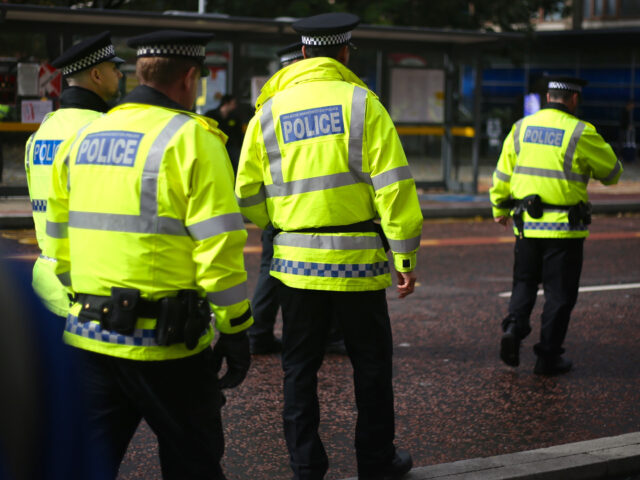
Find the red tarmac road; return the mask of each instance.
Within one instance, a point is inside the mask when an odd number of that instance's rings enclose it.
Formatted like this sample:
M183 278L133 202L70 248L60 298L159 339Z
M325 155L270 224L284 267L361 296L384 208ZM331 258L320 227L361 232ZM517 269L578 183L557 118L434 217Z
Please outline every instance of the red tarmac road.
M523 342L520 368L514 369L503 365L498 358L501 319L505 316L508 299L498 295L511 289L513 236L491 221L457 221L425 221L418 270L419 284L414 294L403 300L396 299L395 286L387 290L394 337L394 374L397 445L412 451L415 467L472 458L490 456L627 433L640 430L640 348L640 288L585 292L580 294L566 341L567 357L573 360L575 369L563 377L543 378L531 373L535 360L532 348L539 332L540 298L532 316L533 334ZM227 393L228 401L223 411L226 443L224 468L229 480L244 479L259 480L291 478L281 425L282 375L278 356L255 356L248 377L240 387ZM632 284L640 282L640 215L618 217L595 217L586 247L581 286ZM318 380L322 420L321 432L331 463L326 479L341 479L356 475L352 433L355 421L350 363L345 356L327 355ZM119 480L160 480L156 441L146 424L142 424L133 440L121 468ZM4 256L32 258L34 249L21 233L5 232L0 240ZM259 259L259 231L251 228L246 258L251 292L255 285Z

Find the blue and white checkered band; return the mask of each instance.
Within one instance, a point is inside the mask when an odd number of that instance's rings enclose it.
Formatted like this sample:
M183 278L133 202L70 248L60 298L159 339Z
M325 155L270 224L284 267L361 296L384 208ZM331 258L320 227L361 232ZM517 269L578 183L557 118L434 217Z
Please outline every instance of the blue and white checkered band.
M579 85L575 84L566 82L550 81L548 85L548 90L565 90L577 92L581 92L583 88Z
M294 52L283 54L280 58L280 62L283 63L293 60L303 58L301 51L297 51L299 52Z
M137 49L137 57L152 57L156 56L160 57L165 56L177 56L199 58L205 58L206 48L204 45L185 44L177 44L173 45L169 44L163 45L153 45L139 46Z
M301 40L304 45L313 46L320 46L339 45L343 44L348 43L351 38L351 31L343 32L343 33L322 35L316 36L302 36Z
M67 76L90 67L98 64L111 58L115 57L115 50L113 45L109 45L99 49L71 64L67 65L62 68L62 72L63 76Z

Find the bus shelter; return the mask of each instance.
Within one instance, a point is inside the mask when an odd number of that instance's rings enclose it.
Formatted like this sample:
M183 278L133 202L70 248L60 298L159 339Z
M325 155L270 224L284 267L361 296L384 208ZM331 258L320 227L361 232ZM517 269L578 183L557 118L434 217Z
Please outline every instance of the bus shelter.
M262 85L279 67L275 52L283 46L300 40L291 27L292 18L263 19L179 11L149 12L14 5L2 3L0 7L0 104L10 105L12 113L0 121L0 133L4 147L4 164L20 153L20 148L46 112L56 108L61 86L59 75L48 63L80 38L110 29L117 55L128 61L121 68L125 75L121 88L123 94L137 85L135 74L135 52L126 46L127 37L158 29L174 29L215 32L216 38L208 44L206 62L211 74L203 80L196 110L201 113L215 107L223 94L232 93L240 100L246 121L253 114L253 105ZM523 40L522 34L501 34L405 27L361 25L354 31L352 40L358 49L351 56L350 67L380 98L395 122L419 188L475 193L478 189L478 174L484 145L491 139L482 112L482 82L483 60L487 55L503 55L506 46ZM496 157L486 160L495 166Z

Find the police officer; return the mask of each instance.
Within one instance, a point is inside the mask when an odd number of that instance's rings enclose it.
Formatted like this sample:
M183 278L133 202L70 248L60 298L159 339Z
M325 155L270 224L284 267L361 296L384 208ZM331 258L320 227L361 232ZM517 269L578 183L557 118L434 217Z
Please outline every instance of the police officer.
M136 73L140 84L116 107L62 144L55 160L47 219L47 253L58 259L55 272L69 278L77 300L70 310L64 333L64 341L80 350L86 368L85 390L88 398L93 439L108 445L109 476L115 478L119 464L142 417L158 437L161 467L165 479L224 479L220 463L224 448L220 412L222 397L220 389L234 387L244 379L251 359L245 331L253 322L246 291L246 277L242 251L248 237L233 192L233 174L224 144L224 135L211 119L192 113L210 34L162 30L130 39L127 44L137 51ZM228 372L218 381L216 374L225 358ZM220 334L212 352L210 345L214 337L211 318Z
M384 289L392 283L382 236L386 235L392 251L401 299L414 291L416 256L420 243L422 217L414 182L393 122L375 95L348 67L350 37L360 18L350 14L324 14L299 20L292 26L302 37L304 59L279 71L265 85L257 102L257 112L247 127L235 189L244 215L263 228L271 223L277 230L270 274L281 281L278 292L283 312L284 430L295 479L322 479L329 464L318 432L319 410L317 391L317 372L321 365L332 317L338 319L354 370L355 395L358 412L355 441L359 479L399 478L411 469L411 455L394 447L394 408L392 382L392 336ZM382 226L372 222L379 215Z
M116 56L114 47L111 42L110 33L106 31L86 39L73 46L52 62L53 66L62 70L62 74L69 86L62 93L60 100L60 109L47 115L39 128L27 141L25 152L25 163L26 175L32 207L36 238L41 251L44 245L47 198L54 156L61 142L74 134L78 129L104 113L109 109L108 103L117 98L119 81L122 75L117 66L125 61ZM33 288L46 307L58 316L66 317L70 303L66 290L54 273L55 259L40 255L33 268Z
M277 290L279 281L270 275L270 268L273 255L273 238L275 234L275 228L270 224L262 231L261 238L262 247L259 276L251 303L254 317L254 323L249 330L249 334L251 353L259 355L277 353L282 350L282 340L275 336L273 330L280 305L277 296ZM276 51L281 69L302 59L302 42L295 42Z
M567 332L571 312L576 302L583 259L583 246L591 219L586 185L591 176L605 185L616 184L622 172L622 167L612 149L595 130L594 126L575 117L585 81L577 78L559 77L548 79L547 105L539 111L516 122L507 136L494 175L490 196L495 221L506 226L512 216L516 236L513 284L508 316L502 322L503 333L499 357L509 366L518 366L520 343L531 331L529 317L535 302L539 283L543 284L545 295L540 340L533 348L538 358L533 373L544 375L562 374L571 370L572 362L562 356L564 350L562 346Z

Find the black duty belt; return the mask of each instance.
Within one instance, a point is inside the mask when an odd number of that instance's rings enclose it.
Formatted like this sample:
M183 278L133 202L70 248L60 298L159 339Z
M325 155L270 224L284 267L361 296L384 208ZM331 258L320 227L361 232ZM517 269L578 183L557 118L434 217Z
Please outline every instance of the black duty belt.
M376 223L372 219L347 225L312 227L295 230L287 230L275 229L274 236L281 232L290 233L349 233L366 232L377 233L380 237L385 251L390 251L390 246L388 240L380 224Z
M164 297L156 301L151 301L141 298L139 289L112 287L110 296L102 296L83 293L79 293L75 299L81 304L81 309L77 316L80 322L99 321L102 328L125 335L133 334L138 318L149 318L156 319L155 338L158 345L165 346L183 342L188 349L192 349L196 347L201 336L206 332L211 320L209 302L204 298L200 298L196 290L179 290L176 295ZM245 315L240 317L241 322L246 321L251 315L250 308Z
M82 305L81 311L87 311L88 313L103 314L108 314L113 308L114 299L110 296L103 296L79 293L76 297L77 302ZM158 318L160 310L160 301L149 301L138 297L133 308L133 312L137 317L146 318ZM123 298L118 300L124 307L128 307L131 299Z
M560 205L543 202L539 195L535 194L519 199L512 198L503 202L498 205L499 208L507 208L511 210L515 226L519 233L520 238L524 238L524 223L522 215L525 211L534 219L541 218L545 209L562 210L568 212L568 216L569 224L573 227L581 225L589 225L591 222L591 204L581 201L573 205Z

